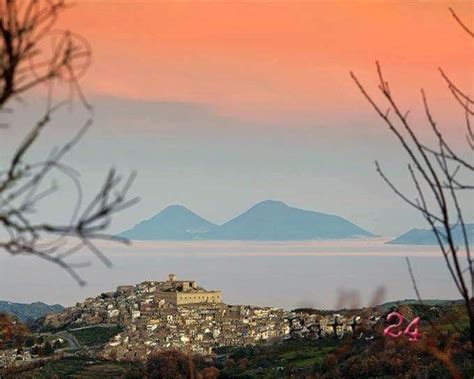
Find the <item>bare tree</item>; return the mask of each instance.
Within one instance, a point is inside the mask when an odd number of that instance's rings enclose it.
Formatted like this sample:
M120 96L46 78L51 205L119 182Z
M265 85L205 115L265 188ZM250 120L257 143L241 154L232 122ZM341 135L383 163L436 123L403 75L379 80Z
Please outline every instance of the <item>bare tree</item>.
M461 202L461 192L473 191L474 183L467 182L473 178L474 165L455 150L440 130L431 111L425 92L421 89L421 97L425 115L436 140L435 146L430 146L421 140L408 116L410 112L401 108L390 89L389 84L384 77L380 64L377 62L378 87L387 105L379 104L369 93L352 71L350 75L360 91L376 112L397 138L409 158L408 171L414 186L416 195L413 197L399 189L382 170L378 162L376 162L377 171L390 188L404 201L421 213L433 232L443 256L452 279L464 302L469 319L471 345L474 346L474 270L467 225ZM467 151L474 152L474 133L470 123L474 110L474 100L463 90L451 80L444 70L440 68L441 77L444 82L465 115ZM474 38L474 34L461 20L451 8L451 13L455 19L468 34L470 38ZM463 243L457 241L454 234L455 229L461 231Z
M85 284L76 269L88 263L74 264L68 262L67 257L86 247L107 265L111 264L93 242L98 239L111 239L123 242L127 241L105 233L114 214L135 203L137 198L128 199L127 194L135 175L124 178L111 169L99 191L90 203L84 205L82 187L76 170L62 162L65 155L76 145L92 123L91 118L83 125L72 139L59 148L55 148L41 161L30 161L29 154L32 148L47 131L47 127L57 111L77 97L87 111L91 108L79 87L79 79L86 72L91 60L90 47L84 38L69 31L54 30L57 19L67 7L63 0L0 0L0 114L13 111L7 107L14 100L21 101L24 94L42 84L47 88L45 112L15 149L7 166L0 173L0 248L13 255L26 254L39 257L56 264L67 270L78 283ZM77 200L71 206L71 214L67 221L59 224L47 221L35 222L32 215L43 200L56 192L58 186L42 184L53 175L61 175L71 181L76 189ZM58 102L54 101L53 90L58 81L69 86L71 96ZM3 133L10 125L2 123Z

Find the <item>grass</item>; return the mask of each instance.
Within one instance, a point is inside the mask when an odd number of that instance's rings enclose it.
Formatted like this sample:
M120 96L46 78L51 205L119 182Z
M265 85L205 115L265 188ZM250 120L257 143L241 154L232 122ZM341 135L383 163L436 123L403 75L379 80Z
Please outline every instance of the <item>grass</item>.
M323 341L316 343L313 341L300 340L298 341L288 341L274 345L262 346L253 351L249 350L246 352L241 350L235 357L236 365L231 368L223 369L224 378L238 377L243 378L267 378L282 377L281 368L291 367L303 370L310 369L316 365L320 365L326 355L334 351L337 347L337 342L331 341ZM244 357L248 359L248 363L246 368L239 367L239 360Z
M322 363L324 356L334 351L335 347L328 346L322 347L312 346L314 347L308 347L294 351L290 351L282 355L281 358L282 366L293 364L295 367L308 368L312 367L316 364Z
M124 377L131 365L127 363L112 362L95 360L89 357L83 357L78 356L74 357L69 357L58 360L52 360L47 362L44 366L22 374L15 377L24 378L40 379L59 378L117 378Z
M73 335L81 346L89 346L89 347L101 345L106 343L113 337L119 333L123 330L120 326L116 326L108 327L92 327L83 329L75 330L69 330L68 332Z
M75 357L71 358L66 358L59 360L55 360L49 361L42 367L33 371L24 377L43 379L41 378L52 378L57 377L61 378L70 377L83 369L91 358Z

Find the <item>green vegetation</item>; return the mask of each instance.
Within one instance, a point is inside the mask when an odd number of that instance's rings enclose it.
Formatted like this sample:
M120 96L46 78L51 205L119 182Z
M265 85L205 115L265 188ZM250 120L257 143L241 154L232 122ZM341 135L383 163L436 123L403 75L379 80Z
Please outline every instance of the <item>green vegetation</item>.
M104 344L110 340L114 336L121 332L123 329L118 325L109 327L103 326L95 326L74 330L69 330L68 332L73 335L81 346L95 346Z
M272 345L264 345L252 348L219 349L220 359L215 363L220 372L219 378L284 378L288 377L299 378L309 377L320 378L362 378L429 377L474 377L474 365L469 339L467 315L463 307L457 304L434 307L414 303L399 305L398 310L410 320L417 316L421 318L420 328L423 338L417 343L410 342L405 338L392 339L382 337L383 324L378 326L375 340L354 340L348 336L340 341L330 338L319 340L291 340Z
M322 363L323 358L325 355L334 351L335 347L328 346L324 347L318 347L313 345L300 348L295 351L289 351L283 354L281 358L281 362L286 366L293 365L296 367L309 368Z
M370 341L356 341L349 338L342 340L314 341L302 340L284 342L280 344L255 348L237 349L233 352L228 351L226 355L216 366L220 371L219 379L236 378L254 379L261 378L304 378L308 377L319 378L378 378L421 377L425 378L474 377L474 366L469 348L467 334L452 334L445 339L431 340L434 345L425 341L414 344L403 339L396 340L380 338ZM436 358L437 354L447 347L449 352L448 360L444 361Z
M10 376L5 377L18 378L30 378L34 379L59 378L68 378L72 377L77 378L120 378L127 377L133 366L133 363L124 363L95 360L89 357L76 356L64 358L60 360L49 360L39 367L23 372L16 372Z
M221 374L220 378L270 378L284 376L284 372L290 369L297 372L311 370L315 367L321 366L324 358L329 354L334 352L341 342L331 339L316 342L308 340L286 341L277 344L267 345L262 345L254 347L231 349L224 349L220 352L228 355L228 359L220 364Z

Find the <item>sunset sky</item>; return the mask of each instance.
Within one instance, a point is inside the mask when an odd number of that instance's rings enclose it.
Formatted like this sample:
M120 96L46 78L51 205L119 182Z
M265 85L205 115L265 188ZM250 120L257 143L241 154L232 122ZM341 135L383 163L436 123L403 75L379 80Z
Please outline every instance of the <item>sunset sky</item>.
M111 163L125 170L137 169L139 173L135 191L143 200L125 216L119 216L115 227L118 231L150 216L171 203L181 203L214 222L223 222L256 202L270 198L281 200L291 205L340 215L376 233L393 235L422 223L415 217L409 226L405 220L413 213L390 193L375 172L373 162L377 158L402 186L408 186L404 169L405 159L392 136L359 93L348 74L352 69L377 98L375 60L379 60L401 105L410 109L413 122L423 136L430 132L421 112L420 87L426 90L440 126L462 150L463 116L439 75L438 67L443 67L461 87L472 93L474 53L472 42L450 15L447 7L452 6L467 24L473 25L474 7L470 1L403 1L384 1L169 2L161 1L79 1L61 17L59 26L81 34L90 42L93 53L93 64L81 82L84 92L94 106L95 128L70 159L85 174L84 180L94 189ZM74 110L74 118L81 119L80 110ZM58 127L58 141L64 131Z
M83 35L90 41L94 54L94 65L83 84L90 94L104 95L145 100L197 102L205 104L220 112L248 119L288 121L294 117L301 118L360 107L362 102L348 78L348 71L353 70L370 83L376 58L383 64L390 79L407 99L416 98L420 87L431 90L435 99L445 99L436 68L445 67L459 81L468 84L474 56L471 42L451 17L447 6L454 6L466 21L472 21L474 10L472 2L420 1L350 1L226 2L96 1L80 2L63 17L64 26Z

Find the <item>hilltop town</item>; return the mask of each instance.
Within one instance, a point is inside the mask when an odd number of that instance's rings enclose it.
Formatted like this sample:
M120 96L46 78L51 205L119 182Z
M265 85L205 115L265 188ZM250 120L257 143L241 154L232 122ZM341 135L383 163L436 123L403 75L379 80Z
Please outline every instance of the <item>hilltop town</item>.
M112 337L97 353L103 358L144 360L151 352L163 349L178 349L185 352L209 355L218 347L229 347L250 346L261 342L280 341L284 339L305 337L320 338L330 334L341 336L345 334L359 332L357 328L363 324L359 317L336 314L307 314L303 312L296 313L277 308L245 305L229 305L222 302L222 293L218 290L211 291L198 286L196 282L191 280L177 280L175 275L170 274L166 281L147 281L134 285L120 285L114 292L104 293L94 298L88 298L83 302L66 309L62 312L46 316L42 326L43 330L57 330L86 328L92 326L120 325L121 331ZM368 325L374 325L381 318L376 316Z
M128 285L118 287L115 292L104 293L94 298L89 298L59 313L46 316L42 328L48 330L85 327L95 325L119 324L123 330L112 338L99 353L101 357L112 357L116 359L145 359L150 352L160 349L173 348L187 352L210 354L216 346L243 346L255 344L260 341L283 338L289 334L290 328L287 319L288 312L277 308L223 304L221 291L210 291L198 286L194 280L179 280L171 273L167 281L146 281L134 286Z
M280 308L224 304L221 290L208 290L200 286L193 280L179 280L171 273L165 281L147 281L134 285L119 285L115 291L100 294L59 312L47 315L38 321L36 332L24 335L14 343L3 345L0 334L0 370L13 369L24 370L41 367L47 362L54 366L53 362L68 359L79 364L90 362L113 362L117 365L144 364L150 356L165 350L179 351L190 356L203 356L214 365L222 365L221 360L231 359L233 351L270 351L279 355L277 346L282 346L283 351L297 349L302 346L309 350L307 359L313 362L315 354L320 354L318 348L334 349L340 339L363 340L368 342L381 337L386 314L395 306L409 320L421 314L423 318L439 319L444 312L454 310L454 305L406 305L388 304L375 307L335 311L304 309L289 311ZM22 331L21 323L9 321L20 335ZM281 362L285 361L289 357L281 356ZM257 350L252 349L258 344Z

